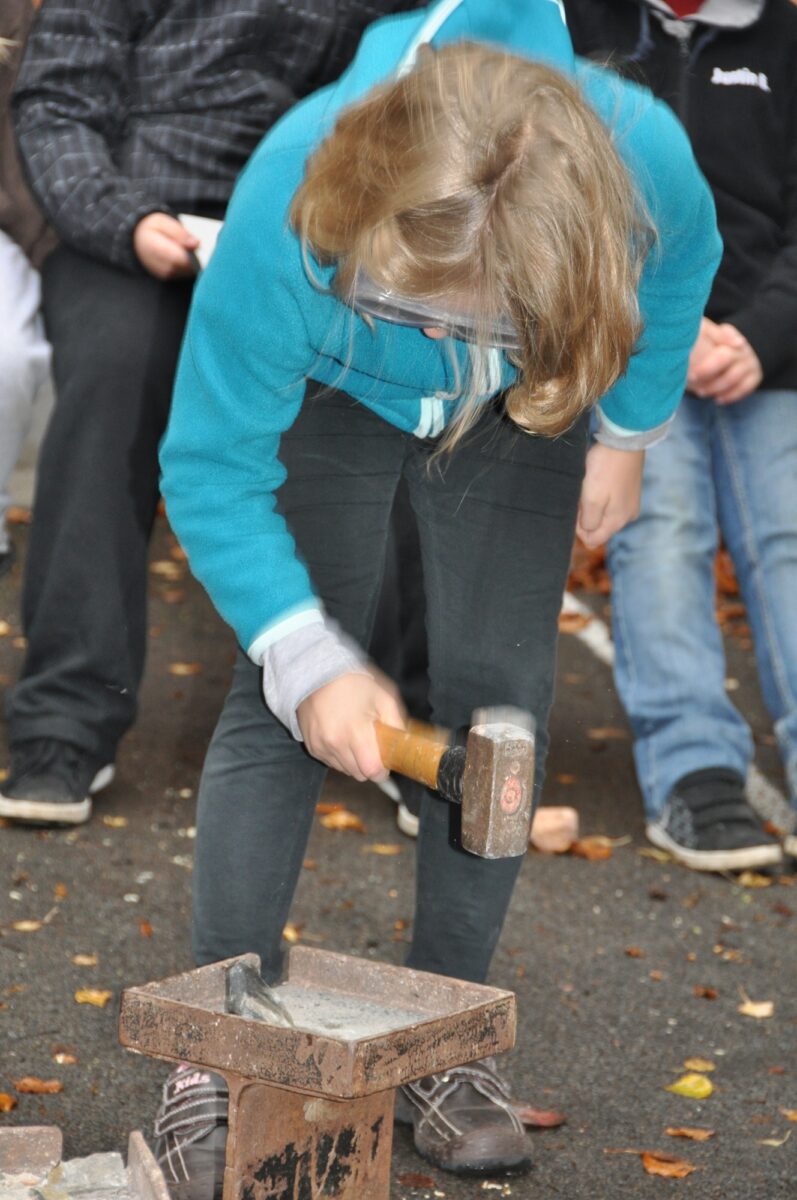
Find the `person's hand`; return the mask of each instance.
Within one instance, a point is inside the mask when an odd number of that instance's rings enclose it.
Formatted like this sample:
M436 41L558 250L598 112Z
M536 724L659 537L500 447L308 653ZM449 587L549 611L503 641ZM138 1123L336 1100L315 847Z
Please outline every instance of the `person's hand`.
M374 724L377 719L401 729L405 725L404 713L397 692L389 681L378 672L378 677L349 673L336 679L313 692L300 703L297 709L297 720L309 753L329 766L362 781L366 779L379 780L387 778L388 773L381 760Z
M134 250L143 267L152 275L162 280L189 277L195 274L194 264L189 253L199 247L199 239L191 233L175 218L165 213L154 212L143 217L136 226L133 235Z
M606 541L627 523L638 515L644 462L644 450L632 451L620 450L596 442L587 453L586 470L581 492L576 529L578 536L588 548L593 548Z
M759 359L748 340L731 324L716 324L704 319L698 339L690 357L687 387L694 394L700 397L710 397L719 405L731 404L743 399L758 388L763 378L763 370Z

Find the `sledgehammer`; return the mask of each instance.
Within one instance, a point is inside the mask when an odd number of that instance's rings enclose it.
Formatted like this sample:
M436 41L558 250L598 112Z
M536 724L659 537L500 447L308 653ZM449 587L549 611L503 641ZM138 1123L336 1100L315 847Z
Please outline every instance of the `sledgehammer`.
M450 745L440 739L446 735L437 728L423 726L415 721L404 731L376 722L376 729L381 758L385 767L434 789L444 799L462 806L461 841L463 848L483 858L492 859L520 856L527 852L531 824L535 760L533 722L525 713L503 709L481 710L474 714L475 722L468 732L466 746Z

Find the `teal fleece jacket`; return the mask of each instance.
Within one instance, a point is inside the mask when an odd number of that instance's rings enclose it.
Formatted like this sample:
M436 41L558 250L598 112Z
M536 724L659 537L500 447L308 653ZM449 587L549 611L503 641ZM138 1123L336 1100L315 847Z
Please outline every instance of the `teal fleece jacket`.
M643 90L575 59L557 0L440 0L424 9L383 19L366 31L355 59L341 79L293 108L265 137L238 182L213 258L197 285L177 375L172 414L161 452L162 488L170 520L195 573L254 661L260 662L267 647L319 616L322 608L284 521L275 510L275 493L285 478L278 456L280 438L299 414L307 377L340 388L398 428L427 437L440 432L455 410L455 375L451 360L451 343L464 366L473 350L463 343L431 341L419 331L376 322L375 330L308 279L298 240L288 226L287 211L309 155L333 126L340 109L412 62L419 44L466 40L486 42L546 62L577 78L586 96L608 127L658 231L658 244L649 257L639 291L645 331L625 375L601 401L601 422L619 440L666 425L679 402L689 356L720 254L713 203L681 127L667 108ZM496 350L481 364L485 402L515 379L515 368ZM321 282L329 282L332 271L317 269Z

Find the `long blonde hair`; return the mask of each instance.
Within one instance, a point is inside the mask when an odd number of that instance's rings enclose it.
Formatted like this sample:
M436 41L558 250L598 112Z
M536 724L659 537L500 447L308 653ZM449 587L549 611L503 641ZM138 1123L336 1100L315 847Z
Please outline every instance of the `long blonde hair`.
M484 324L483 344L489 345L489 323L498 314L509 314L520 333L522 349L511 355L519 376L505 398L510 418L530 433L551 436L564 432L621 377L641 331L637 286L648 241L640 206L608 132L572 82L552 68L477 44L459 43L433 51L424 49L411 73L380 86L342 114L333 130L311 157L289 213L294 230L320 263L337 263L334 288L343 300L349 300L358 270L400 294L476 311ZM453 446L478 415L477 381L473 380L444 444Z

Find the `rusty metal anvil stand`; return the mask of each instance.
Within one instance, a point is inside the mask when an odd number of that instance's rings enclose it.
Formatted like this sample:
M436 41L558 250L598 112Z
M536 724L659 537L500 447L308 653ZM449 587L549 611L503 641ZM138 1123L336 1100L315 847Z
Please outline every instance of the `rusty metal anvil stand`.
M398 1085L512 1047L515 1033L515 996L510 992L297 945L290 952L288 976L277 992L296 1021L296 1029L247 1019L224 1012L225 972L233 959L123 992L119 1039L128 1049L174 1062L186 1062L217 1071L226 1078L231 1092L223 1200L389 1200L394 1093ZM260 966L256 955L245 955L242 960Z

